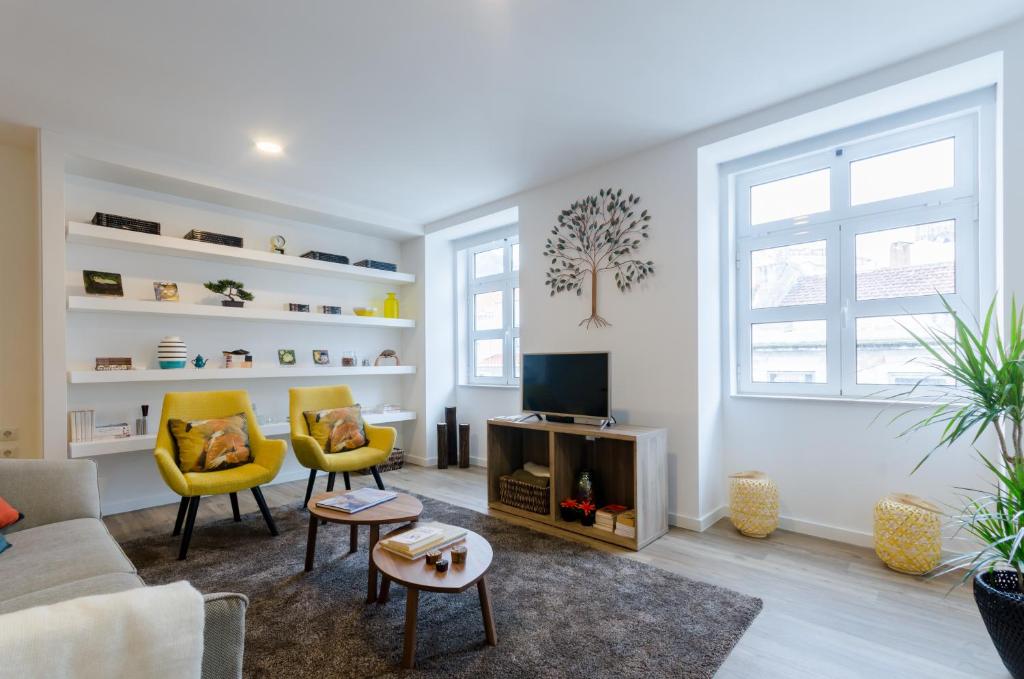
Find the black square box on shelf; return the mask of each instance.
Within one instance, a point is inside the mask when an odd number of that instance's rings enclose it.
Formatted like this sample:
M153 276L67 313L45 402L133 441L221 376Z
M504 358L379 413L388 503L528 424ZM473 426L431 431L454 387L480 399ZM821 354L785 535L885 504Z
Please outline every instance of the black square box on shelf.
M300 257L321 261L325 261L338 264L349 264L349 258L345 256L316 251L308 251Z
M148 221L135 218L99 212L96 212L91 221L92 224L111 228L114 228L153 235L160 235L160 230L161 226L159 222Z
M239 237L194 229L187 233L184 237L187 240L209 243L239 248L243 248L243 238Z
M369 259L365 259L353 264L357 266L392 272L397 272L397 265L391 263Z

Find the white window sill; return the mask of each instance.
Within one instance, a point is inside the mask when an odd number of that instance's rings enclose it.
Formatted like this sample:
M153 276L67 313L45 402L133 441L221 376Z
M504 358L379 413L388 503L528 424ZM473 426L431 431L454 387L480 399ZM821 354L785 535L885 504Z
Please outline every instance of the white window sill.
M476 388L495 389L516 390L520 390L520 385L492 384L478 383L460 383L456 385L459 388Z
M811 396L787 394L756 394L734 393L729 396L736 399L764 400L769 401L790 401L824 403L834 403L868 405L877 407L881 406L910 407L938 407L943 402L931 400L917 400L889 399L874 397L828 396Z

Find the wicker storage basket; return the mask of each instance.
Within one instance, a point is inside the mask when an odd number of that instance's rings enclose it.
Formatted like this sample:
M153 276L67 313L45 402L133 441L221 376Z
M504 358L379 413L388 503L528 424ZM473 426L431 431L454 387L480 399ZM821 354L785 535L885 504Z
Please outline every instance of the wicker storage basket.
M942 537L941 532L941 513L938 507L915 496L897 493L887 496L878 502L874 510L874 540L876 555L891 569L904 573L918 575L926 573L938 566L941 560Z
M405 453L403 448L394 448L386 461L378 465L378 471L383 472L401 469L404 464L404 459ZM358 470L357 474L366 475L371 473L370 468Z
M501 502L507 505L532 512L546 515L550 513L550 488L540 487L519 481L508 475L499 477L499 498Z
M750 471L731 475L729 492L730 504L730 519L734 526L743 534L749 537L765 538L778 527L779 506L778 489L775 483L762 472Z

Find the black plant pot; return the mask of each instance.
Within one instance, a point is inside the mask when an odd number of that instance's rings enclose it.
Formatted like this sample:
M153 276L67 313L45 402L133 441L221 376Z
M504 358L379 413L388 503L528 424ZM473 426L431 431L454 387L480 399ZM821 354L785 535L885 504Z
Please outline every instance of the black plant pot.
M240 308L244 306L244 301L230 300L222 300L222 306L229 307L233 307Z
M975 577L973 589L975 600L992 641L1006 668L1015 679L1024 679L1024 595L1019 588L1015 571L1002 570L983 573Z
M575 508L560 507L560 513L562 521L570 522L574 522L580 519L580 515L579 510Z
M591 511L588 513L580 512L581 516L581 524L585 526L594 526L596 519L596 511Z

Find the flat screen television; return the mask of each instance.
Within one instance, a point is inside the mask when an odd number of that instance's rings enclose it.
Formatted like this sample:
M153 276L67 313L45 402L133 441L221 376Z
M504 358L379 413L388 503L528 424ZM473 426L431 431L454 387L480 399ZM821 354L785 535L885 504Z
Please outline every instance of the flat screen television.
M605 352L582 353L523 354L522 359L522 411L548 415L608 419L610 415L609 380L609 354Z

